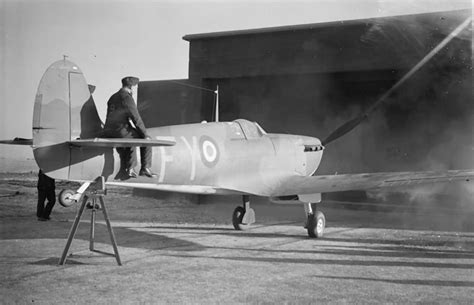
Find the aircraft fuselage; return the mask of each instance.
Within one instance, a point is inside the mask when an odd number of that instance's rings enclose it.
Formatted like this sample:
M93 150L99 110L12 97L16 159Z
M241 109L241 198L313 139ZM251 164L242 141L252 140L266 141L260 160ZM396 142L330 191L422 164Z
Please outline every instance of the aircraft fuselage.
M118 184L141 183L149 187L149 184L192 185L213 186L220 190L222 194L239 192L266 195L271 195L278 186L280 180L295 175L305 176L310 175L316 170L321 160L322 155L321 142L316 138L278 134L267 134L255 123L244 120L237 120L232 122L206 123L168 126L148 129L149 135L153 138L171 137L176 141L176 145L172 146L153 147L153 155L152 170L157 173L157 178L146 178L130 179ZM104 156L99 156L77 164L83 168L71 171L71 173L78 172L83 180L87 172L91 173L89 179L93 179L99 175L93 168L100 168L102 162L110 182L119 170L119 157L116 152L112 153L110 149L104 152ZM83 154L85 148L70 148L77 153ZM109 167L113 163L113 168Z

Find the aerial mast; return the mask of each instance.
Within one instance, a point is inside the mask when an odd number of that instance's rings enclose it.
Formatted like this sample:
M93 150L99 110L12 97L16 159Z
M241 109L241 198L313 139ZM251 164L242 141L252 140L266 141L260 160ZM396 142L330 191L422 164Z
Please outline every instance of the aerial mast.
M214 92L216 95L215 112L215 122L219 122L219 87L217 84L216 89Z

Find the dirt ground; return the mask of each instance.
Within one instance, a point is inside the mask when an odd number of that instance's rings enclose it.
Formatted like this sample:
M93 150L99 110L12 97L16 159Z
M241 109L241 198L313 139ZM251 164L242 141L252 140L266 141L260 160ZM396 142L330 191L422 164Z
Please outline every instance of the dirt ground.
M243 232L234 231L230 220L233 209L241 200L237 197L201 198L200 204L195 204L196 197L160 194L136 196L131 190L109 189L106 201L123 265L118 267L113 256L103 254L113 251L102 214L98 212L95 246L98 252L89 251L90 210L86 211L74 240L65 266L57 266L66 242L66 238L78 209L77 205L67 208L56 205L50 222L36 221L36 178L34 174L0 174L0 304L78 304L86 303L117 304L196 303L202 304L267 303L361 303L365 304L400 303L472 304L474 292L474 234L472 209L446 206L433 208L425 205L421 209L402 203L398 205L329 201L320 206L327 219L326 233L323 239L309 239L303 227L303 208L298 205L275 205L262 198L252 198L258 222L251 230ZM75 186L65 183L58 183L57 190Z

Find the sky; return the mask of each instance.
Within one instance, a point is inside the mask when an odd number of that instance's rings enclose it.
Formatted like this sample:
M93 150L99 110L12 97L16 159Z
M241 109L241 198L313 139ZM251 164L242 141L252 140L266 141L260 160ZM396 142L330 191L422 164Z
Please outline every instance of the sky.
M41 76L50 64L66 56L81 68L88 82L97 86L94 96L100 115L104 119L107 99L120 87L120 79L127 75L136 75L142 80L153 80L187 78L189 43L181 38L187 34L333 21L470 8L471 1L401 0L395 1L363 0L271 1L266 0L248 1L226 0L216 1L176 1L61 0L46 0L28 1L0 0L0 139L10 139L17 136L31 138L32 116L34 99Z

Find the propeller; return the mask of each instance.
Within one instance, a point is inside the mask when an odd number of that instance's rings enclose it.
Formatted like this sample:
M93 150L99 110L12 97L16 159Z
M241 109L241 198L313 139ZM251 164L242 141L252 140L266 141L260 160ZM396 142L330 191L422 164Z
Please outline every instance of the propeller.
M466 27L468 26L472 19L472 17L469 17L463 22L446 37L421 60L386 92L371 106L363 113L340 126L330 134L322 141L322 145L325 146L329 143L341 137L351 131L367 118L369 114L373 111L402 84L423 66L427 62L445 46Z
M325 146L329 143L335 140L349 132L362 122L364 120L368 118L368 115L369 114L365 113L353 119L352 119L339 127L335 130L328 136L322 141L322 145Z

